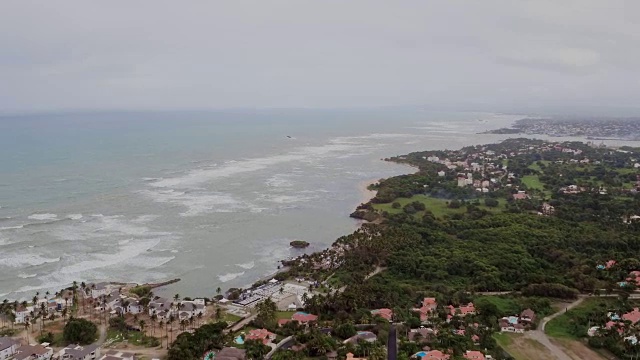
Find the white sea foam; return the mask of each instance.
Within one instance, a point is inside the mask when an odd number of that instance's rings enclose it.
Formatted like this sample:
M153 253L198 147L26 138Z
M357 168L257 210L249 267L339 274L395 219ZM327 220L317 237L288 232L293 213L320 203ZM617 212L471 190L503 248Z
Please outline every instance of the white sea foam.
M23 279L32 278L33 278L37 276L39 274L31 274L21 273L16 276Z
M161 216L157 215L153 215L149 214L150 215L142 215L135 218L131 220L131 222L136 223L145 223L153 221L159 218Z
M33 214L29 216L28 215L28 219L35 220L53 220L57 219L57 215L56 214L44 213L36 213L38 214Z
M36 266L60 261L60 257L52 258L48 258L43 256L39 254L34 254L14 253L12 254L3 254L8 256L4 258L0 258L0 265L9 267L20 268L28 266Z
M254 206L247 203L236 199L230 194L215 192L201 192L197 193L183 192L171 190L161 190L149 189L141 191L142 194L151 198L156 202L176 204L186 207L186 211L180 213L181 216L194 216L207 213L220 212L234 212L246 209L250 209Z
M276 174L265 181L266 185L270 187L279 188L287 188L293 186L293 182L290 180L288 175L284 174Z
M72 220L79 220L83 218L83 215L81 214L71 214L67 215L68 218Z
M237 278L245 274L245 272L240 272L238 273L229 273L221 275L218 276L218 278L221 282L225 283L232 280Z
M251 269L255 266L255 262L253 261L249 262L240 264L236 264L237 266L247 270Z
M188 172L182 176L170 178L166 178L151 183L152 186L166 188L188 188L193 187L219 179L228 177L244 173L262 170L284 163L307 160L311 157L324 157L331 154L348 151L358 147L358 145L330 142L329 144L318 146L312 146L300 148L290 153L258 158L252 158L240 160L232 160L227 162L223 165L209 169L196 169Z
M24 225L16 225L18 226L14 226L0 227L0 231L11 230L21 229L24 228Z

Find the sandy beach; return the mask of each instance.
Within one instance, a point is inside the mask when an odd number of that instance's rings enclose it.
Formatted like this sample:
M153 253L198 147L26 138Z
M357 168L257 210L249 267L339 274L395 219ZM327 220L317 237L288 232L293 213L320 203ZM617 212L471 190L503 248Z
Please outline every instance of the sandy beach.
M370 185L378 183L379 179L373 179L371 180L363 181L358 184L358 188L360 192L360 195L361 203L366 203L368 202L375 197L377 192L367 189Z

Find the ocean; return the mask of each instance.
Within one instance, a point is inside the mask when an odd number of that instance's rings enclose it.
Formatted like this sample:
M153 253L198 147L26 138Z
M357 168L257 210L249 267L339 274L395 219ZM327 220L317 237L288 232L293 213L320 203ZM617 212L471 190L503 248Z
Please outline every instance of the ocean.
M361 224L348 216L363 199L358 185L365 181L411 172L409 168L380 159L419 150L453 148L502 140L506 135L477 134L485 130L507 126L523 116L480 113L452 113L394 109L374 110L273 110L213 112L112 112L0 116L0 298L30 299L36 291L57 291L76 281L156 282L176 278L182 280L158 291L168 294L178 293L184 296L213 296L216 288L244 287L276 271L279 260L323 249ZM288 242L298 239L312 243L307 250L292 249Z

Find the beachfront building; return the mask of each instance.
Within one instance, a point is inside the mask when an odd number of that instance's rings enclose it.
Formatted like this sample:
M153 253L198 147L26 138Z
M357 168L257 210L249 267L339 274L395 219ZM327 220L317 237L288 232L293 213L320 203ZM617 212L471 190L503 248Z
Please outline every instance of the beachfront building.
M0 337L0 360L4 360L9 358L13 356L16 352L16 350L20 347L20 343L16 341L9 337Z
M93 299L97 299L110 293L111 287L108 283L102 283L92 284L90 288L91 290L90 294Z
M85 346L83 346L72 344L61 350L58 355L60 360L97 360L100 356L100 350L99 346L94 344Z
M14 360L49 360L53 355L53 349L51 348L46 344L28 345L22 346L17 349L14 356Z

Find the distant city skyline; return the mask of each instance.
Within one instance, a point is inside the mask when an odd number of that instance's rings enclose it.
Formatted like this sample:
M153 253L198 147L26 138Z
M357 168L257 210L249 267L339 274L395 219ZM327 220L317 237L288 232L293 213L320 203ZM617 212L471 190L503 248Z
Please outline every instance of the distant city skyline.
M622 115L637 113L640 88L640 21L634 16L640 12L640 3L620 0L523 1L487 0L481 2L408 0L393 2L372 0L196 1L185 4L166 1L132 1L125 4L75 1L51 2L24 1L0 3L0 113L82 110L153 110L255 108L352 108L410 106L458 110L535 111L618 111Z

